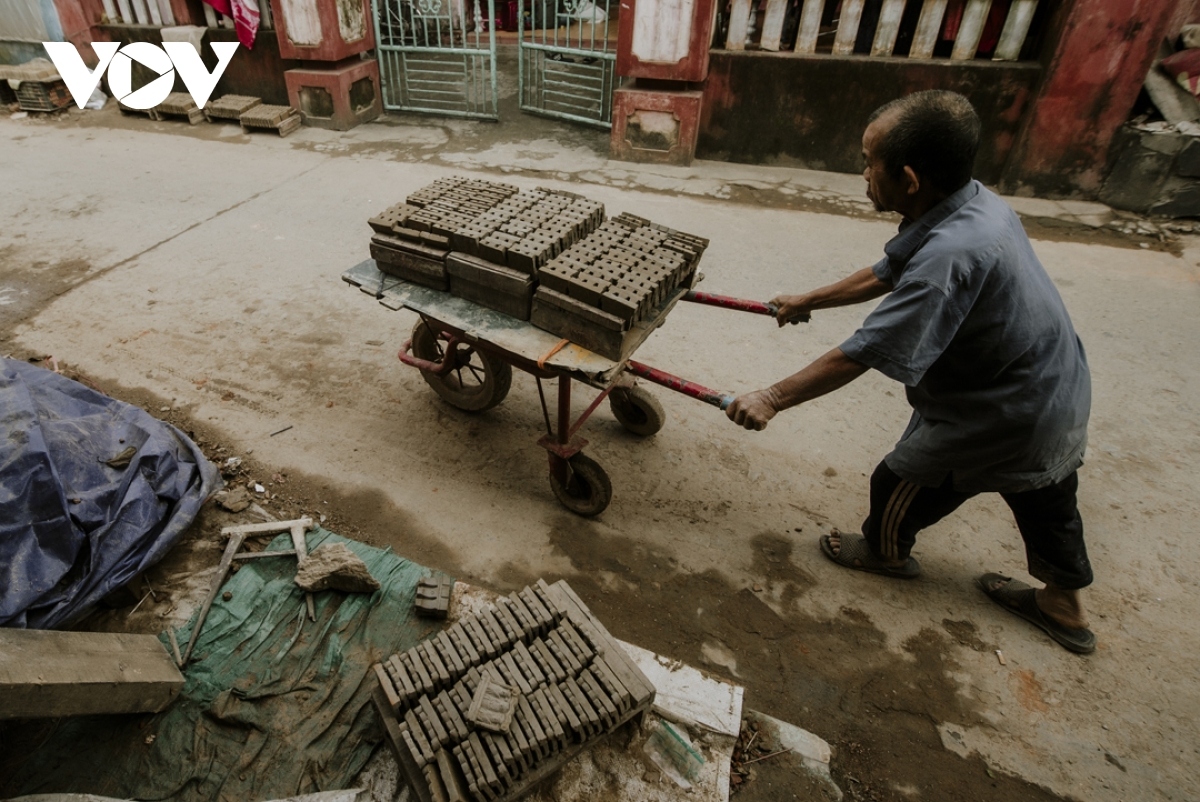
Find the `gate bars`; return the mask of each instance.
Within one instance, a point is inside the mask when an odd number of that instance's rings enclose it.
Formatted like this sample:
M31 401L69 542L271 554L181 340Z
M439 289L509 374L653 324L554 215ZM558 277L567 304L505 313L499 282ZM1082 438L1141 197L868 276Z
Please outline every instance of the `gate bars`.
M490 120L498 120L498 96L496 72L495 0L373 0L374 14L384 108L391 110L421 112Z

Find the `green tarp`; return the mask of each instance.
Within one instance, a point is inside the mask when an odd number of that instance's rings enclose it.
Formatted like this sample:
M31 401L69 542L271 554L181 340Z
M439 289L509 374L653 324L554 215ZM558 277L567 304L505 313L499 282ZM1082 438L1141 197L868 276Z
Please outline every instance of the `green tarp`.
M376 681L369 667L381 658L413 646L439 628L412 614L416 584L426 569L393 554L317 529L306 538L310 551L327 542L343 542L363 560L382 587L375 594L316 593L316 622L307 619L303 594L294 583L295 557L248 560L222 587L232 598L217 595L185 673L187 682L180 698L166 712L143 716L95 716L61 720L40 744L5 744L8 756L0 773L0 797L53 792L91 793L120 798L180 802L249 802L348 787L383 736L370 696ZM284 534L271 543L269 550L291 549L290 537ZM181 647L189 640L194 620L176 633ZM24 756L20 766L11 765L14 754Z

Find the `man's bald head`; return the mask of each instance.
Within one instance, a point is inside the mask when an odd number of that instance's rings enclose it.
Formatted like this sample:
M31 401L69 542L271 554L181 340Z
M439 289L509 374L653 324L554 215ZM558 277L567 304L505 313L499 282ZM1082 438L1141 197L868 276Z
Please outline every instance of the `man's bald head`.
M970 102L960 94L942 90L929 90L908 95L883 105L872 114L869 121L883 129L877 151L887 171L894 176L902 175L905 166L910 167L924 181L943 194L950 195L971 180L974 160L979 146L980 121Z

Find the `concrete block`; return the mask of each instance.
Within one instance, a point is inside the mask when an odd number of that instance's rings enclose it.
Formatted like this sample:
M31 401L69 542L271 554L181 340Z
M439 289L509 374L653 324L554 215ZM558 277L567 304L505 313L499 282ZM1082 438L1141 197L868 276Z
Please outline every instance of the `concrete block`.
M472 699L470 692L466 688L465 681L461 681L448 691L449 697L456 707L461 717L467 720L468 715Z
M600 716L588 699L586 695L573 678L568 678L560 687L567 700L572 706L581 722L582 728L586 737L591 737L600 731Z
M488 635L495 647L498 653L507 648L510 641L503 627L499 622L493 609L489 608L485 608L479 615L479 619Z
M436 618L446 618L449 612L454 580L446 575L436 571L433 575L419 579L414 606L418 615ZM420 249L417 253L424 255L429 259L433 259L437 251L433 249ZM445 276L444 267L444 261L448 252L442 251L440 257L443 263L443 276Z
M552 752L561 751L566 745L568 741L567 734L553 706L547 699L543 690L539 689L528 697L531 708L539 718L540 723L550 739L550 745Z
M582 665L588 665L595 654L594 648L580 632L572 622L569 617L559 623L558 631L569 648L571 648L578 661Z
M492 611L504 630L509 642L514 642L522 638L525 632L522 622L516 618L515 611L511 609L507 599L498 598Z
M485 671L472 697L471 704L466 717L474 725L493 732L507 732L511 724L513 715L516 709L518 692L514 686L501 682L490 672Z
M575 740L583 740L584 736L582 723L574 708L564 695L560 686L556 684L548 687L548 695L552 700L558 713L565 722L565 727Z
M617 707L621 714L627 713L633 708L635 701L632 694L622 684L604 658L598 655L593 661L590 668L594 676Z
M400 656L401 663L413 680L418 693L423 694L431 692L435 689L435 682L429 673L420 657L412 649Z
M464 778L451 750L444 749L438 751L435 755L441 779L446 789L447 802L470 802Z
M466 671L466 665L461 658L457 649L449 637L448 633L444 629L433 639L439 653L453 680Z
M547 678L529 649L523 642L517 642L513 651L522 669L525 673L533 687L538 687L547 683Z
M450 735L438 712L433 705L429 696L422 696L418 701L419 717L426 728L431 745L436 749L450 742Z
M517 714L523 724L527 724L527 733L532 731L534 748L543 760L549 755L549 737L535 713L530 705L527 697L522 696L518 699Z
M499 779L478 733L472 733L467 740L477 765L481 770L484 781L485 796L490 792L492 796L488 798L494 798L500 787Z
M298 111L289 106L261 104L251 108L239 117L239 121L244 133L249 133L254 130L274 130L282 137L294 132L301 126L302 120Z
M481 621L478 617L472 617L464 620L464 630L470 638L478 653L483 657L490 659L497 653L497 649L486 632Z
M561 682L567 675L567 671L555 657L548 647L544 640L537 639L530 646L530 652L538 663L539 666L550 682L555 683Z
M448 798L445 785L442 781L439 771L435 763L431 762L422 768L422 774L425 780L429 796L429 802L447 802Z
M566 669L570 678L577 675L583 666L576 656L573 650L568 646L558 628L547 635L546 643L556 658Z
M416 749L415 755L419 755L418 765L422 766L432 760L434 749L428 738L424 728L416 713L411 709L405 713L404 722Z
M479 737L487 752L492 766L502 787L509 786L513 778L509 771L502 752L499 746L499 740L490 733L482 733Z
M528 681L523 673L517 665L511 650L505 652L496 659L495 663L503 672L509 681L517 686L522 694L527 694L532 692L533 688Z
M386 671L382 664L377 663L372 666L379 684L387 700L387 704L394 714L399 715L402 705L402 700Z
M392 656L386 662L398 690L407 703L415 698L418 694L416 684L397 654Z
M410 727L404 727L401 731L401 736L402 742L409 754L409 756L418 768L423 768L428 762L424 752L418 744L416 739Z
M460 741L469 734L469 728L467 722L459 712L448 691L441 691L433 701L433 705L451 738L453 742Z
M418 645L419 653L424 661L425 665L438 688L448 687L451 681L450 673L437 650L430 641L424 641Z
M557 605L550 593L550 587L544 580L539 578L532 588L534 592L550 612L555 621L559 620L563 617L564 613L561 608Z
M610 699L608 695L597 681L589 668L585 668L581 673L578 679L579 686L588 694L589 700L601 715L606 727L611 728L618 719L618 712L616 707Z

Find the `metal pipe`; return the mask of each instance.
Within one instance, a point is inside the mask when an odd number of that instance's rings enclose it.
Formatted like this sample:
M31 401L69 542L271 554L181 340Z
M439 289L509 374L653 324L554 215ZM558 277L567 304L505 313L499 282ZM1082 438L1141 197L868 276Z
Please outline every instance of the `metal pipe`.
M627 369L635 375L654 383L725 410L735 399L734 395L720 392L653 367L630 359L627 363Z
M778 308L775 304L737 298L709 293L690 290L682 296L682 300L712 306L774 317L778 312ZM788 321L794 325L800 322L809 322L811 315L806 314L794 318Z

